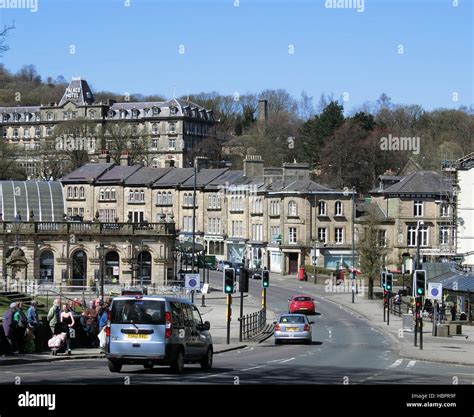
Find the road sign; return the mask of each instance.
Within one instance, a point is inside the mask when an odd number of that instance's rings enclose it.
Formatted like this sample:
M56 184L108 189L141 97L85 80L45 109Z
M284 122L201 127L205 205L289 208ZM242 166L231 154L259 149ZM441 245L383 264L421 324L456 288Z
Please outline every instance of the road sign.
M428 293L427 298L428 298L432 300L442 300L442 284L440 283L428 283Z
M190 274L185 274L185 288L189 290L199 290L200 288L200 274L197 274L194 273Z

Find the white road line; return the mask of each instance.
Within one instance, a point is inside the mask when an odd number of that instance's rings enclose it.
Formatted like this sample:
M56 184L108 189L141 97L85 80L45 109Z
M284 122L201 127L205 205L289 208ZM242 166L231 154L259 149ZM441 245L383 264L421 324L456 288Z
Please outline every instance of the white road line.
M402 359L400 359L396 360L391 366L390 364L390 368L394 368L399 366L403 361Z
M259 365L261 366L257 366L241 370L241 372L247 371L255 369L262 368L267 366L269 365Z
M414 367L416 363L416 360L412 360L407 364L407 368L410 367Z
M297 358L292 357L294 358L292 358L285 360L284 360L281 362L279 363L285 363L293 360Z

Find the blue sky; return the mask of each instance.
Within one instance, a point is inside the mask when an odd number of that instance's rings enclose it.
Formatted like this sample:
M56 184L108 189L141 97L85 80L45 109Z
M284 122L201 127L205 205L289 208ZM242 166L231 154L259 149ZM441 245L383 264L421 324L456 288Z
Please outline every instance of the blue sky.
M355 108L364 102L376 100L383 91L396 103L423 105L427 109L442 107L455 108L473 103L473 8L471 0L459 0L459 7L453 7L454 0L365 0L363 13L353 9L327 9L323 0L128 0L100 0L38 0L38 11L0 9L0 24L10 24L14 19L16 28L7 39L11 49L2 59L6 67L16 72L23 64L34 64L42 76L80 76L88 80L94 90L108 90L121 93L161 94L167 96L214 90L224 94L256 92L269 88L284 88L296 97L304 90L317 102L322 92L339 98L346 91L350 100L344 103L346 109ZM452 101L454 91L459 94L459 102ZM184 46L184 54L179 53L180 44ZM398 53L399 45L403 45L403 54ZM76 54L70 54L72 44ZM295 53L289 54L292 44Z

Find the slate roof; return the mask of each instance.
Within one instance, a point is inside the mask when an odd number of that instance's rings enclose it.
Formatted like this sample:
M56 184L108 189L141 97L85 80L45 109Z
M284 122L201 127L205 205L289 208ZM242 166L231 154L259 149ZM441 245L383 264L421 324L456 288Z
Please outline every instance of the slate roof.
M146 167L142 167L130 176L125 180L125 185L128 186L152 185L152 184L165 175L174 168L158 168Z
M153 185L155 188L166 187L174 187L180 185L185 181L194 175L194 168L173 168L166 174L155 182Z
M225 168L220 169L202 169L197 173L196 182L197 187L203 187L226 172L229 169ZM193 188L194 184L194 175L182 183L182 187L189 188Z
M86 164L79 168L66 175L59 180L64 183L84 183L94 181L107 171L114 167L114 163L97 164L99 163L93 163L91 164Z
M311 180L307 179L307 180L294 179L290 178L285 178L285 180L276 181L269 185L268 189L269 193L289 192L302 193L321 192L330 191L335 191L335 190L317 183Z
M138 165L132 166L128 166L116 165L111 169L107 171L97 179L96 183L111 183L124 182L133 174L137 171L143 167Z
M400 181L384 190L380 191L381 194L387 194L391 195L402 194L439 194L443 192L452 192L452 187L451 183L444 182L442 176L438 173L434 171L419 171L402 178Z
M59 103L60 107L68 102L72 102L77 105L82 106L94 103L95 101L94 97L90 88L86 80L82 80L81 78L73 78L66 89Z

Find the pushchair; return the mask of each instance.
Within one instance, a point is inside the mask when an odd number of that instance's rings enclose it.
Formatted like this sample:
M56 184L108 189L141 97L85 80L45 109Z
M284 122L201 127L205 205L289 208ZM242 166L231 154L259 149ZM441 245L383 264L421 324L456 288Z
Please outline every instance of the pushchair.
M48 340L48 347L51 349L53 357L57 355L57 353L62 353L66 352L67 346L67 333L69 330L67 325L63 322L57 322L54 329L54 334L51 339Z

